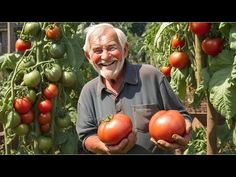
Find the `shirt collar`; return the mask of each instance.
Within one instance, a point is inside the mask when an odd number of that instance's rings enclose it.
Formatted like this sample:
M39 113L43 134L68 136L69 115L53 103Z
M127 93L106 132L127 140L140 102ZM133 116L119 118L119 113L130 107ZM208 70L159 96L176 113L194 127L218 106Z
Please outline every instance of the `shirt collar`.
M134 85L138 83L138 75L137 70L134 65L130 64L127 59L125 59L124 66L124 73L125 71L124 80L124 84L126 83ZM102 81L102 77L100 74L98 77L97 94L99 96L101 96L102 90L105 89L105 86Z

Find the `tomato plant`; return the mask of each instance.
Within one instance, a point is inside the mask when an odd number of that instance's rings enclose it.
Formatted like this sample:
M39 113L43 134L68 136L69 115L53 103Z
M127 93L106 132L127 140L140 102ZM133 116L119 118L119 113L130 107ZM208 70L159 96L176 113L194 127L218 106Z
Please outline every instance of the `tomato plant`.
M31 109L32 105L31 101L26 97L22 97L24 98L16 98L13 103L13 106L18 113L22 113L22 114L26 113Z
M63 86L68 87L70 87L74 85L76 81L76 76L74 72L72 71L64 71L62 74L61 81L63 85Z
M38 108L41 113L46 113L50 112L53 106L50 100L46 99L47 100L40 101L38 104Z
M16 127L21 123L21 119L19 114L15 111L14 110L10 112L9 113L7 116L7 120L9 124L8 126L11 128L15 128Z
M172 37L171 42L171 44L172 48L176 49L176 48L180 47L180 48L184 46L185 42L180 36L181 35L176 34Z
M29 126L26 124L22 124L24 123L21 124L15 128L15 133L19 136L23 136L27 134L28 134L29 130Z
M220 38L207 38L203 40L202 43L202 49L207 55L214 56L218 55L223 49L224 45L224 43L222 39Z
M36 94L35 90L31 89L29 89L29 91L26 96L31 102L33 104L35 102L36 98Z
M41 30L41 27L39 23L37 22L30 22L26 23L26 24L24 28L24 32L23 30L24 34L29 35L31 35L35 37L38 36Z
M167 66L162 66L160 69L160 70L163 74L164 75L167 77L170 77L171 75L171 70L172 66L170 64Z
M51 113L49 112L45 113L40 113L39 118L38 116L38 121L39 125L44 125L50 123L51 123L52 120Z
M72 121L71 123L71 119L69 115L70 114L67 114L63 117L58 117L56 120L56 122L59 128L66 128L71 125Z
M51 83L43 90L43 95L44 95L46 99L51 99L57 96L58 94L58 89L56 85Z
M152 116L150 121L149 124L149 132L152 138L153 137L156 141L160 140L164 140L168 142L172 143L175 141L171 138L173 134L177 134L181 136L183 136L185 132L186 126L185 119L178 111L174 110L162 110L160 111L159 111Z
M169 57L169 62L173 67L181 69L185 67L189 64L189 58L187 53L185 52L173 52Z
M48 123L44 125L40 125L40 131L43 133L48 133L50 130L50 124Z
M51 56L55 59L58 59L63 58L66 51L65 46L63 43L53 43L50 48L50 52Z
M59 81L60 77L61 79L62 74L62 70L60 65L56 64L53 64L49 67L45 68L45 72L44 73L47 79L52 82L55 82Z
M205 34L210 31L211 25L211 23L201 22L191 22L190 24L189 22L189 27L190 31L191 31L195 34L200 36Z
M116 113L118 114L115 114L102 121L98 128L98 132L97 133L100 140L104 143L108 145L113 145L117 144L123 139L127 137L132 131L132 122L130 118L126 115L121 113Z
M34 116L32 111L31 110L27 112L28 113L22 114L20 115L21 119L21 123L28 124L32 123L33 121Z
M46 29L46 35L47 39L54 40L59 40L61 37L61 32L60 28L56 25L49 25Z
M26 50L31 48L31 42L26 40L20 39L21 38L17 39L16 43L15 44L16 51L24 52Z
M40 136L38 139L38 149L44 152L48 152L52 147L53 143L51 138L49 137L44 136Z
M39 72L40 71L34 70L30 72L26 74L25 73L23 80L25 85L29 87L33 87L33 88L37 87L41 80L41 77Z

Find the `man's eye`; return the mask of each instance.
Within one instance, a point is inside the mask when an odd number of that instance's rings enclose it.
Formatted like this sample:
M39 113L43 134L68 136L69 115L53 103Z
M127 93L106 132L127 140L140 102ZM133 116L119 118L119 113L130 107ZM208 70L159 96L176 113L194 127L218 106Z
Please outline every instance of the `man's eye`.
M94 53L99 54L103 51L101 50L94 50Z

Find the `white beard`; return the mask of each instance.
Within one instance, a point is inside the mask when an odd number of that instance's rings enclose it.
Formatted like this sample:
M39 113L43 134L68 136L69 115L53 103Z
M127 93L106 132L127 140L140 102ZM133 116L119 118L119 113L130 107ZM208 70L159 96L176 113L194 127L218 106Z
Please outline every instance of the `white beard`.
M115 70L104 70L100 69L98 65L94 64L91 60L90 62L95 70L103 77L108 80L115 79L116 79L123 67L125 59L123 56L122 59L115 62L117 63L115 63L116 67Z

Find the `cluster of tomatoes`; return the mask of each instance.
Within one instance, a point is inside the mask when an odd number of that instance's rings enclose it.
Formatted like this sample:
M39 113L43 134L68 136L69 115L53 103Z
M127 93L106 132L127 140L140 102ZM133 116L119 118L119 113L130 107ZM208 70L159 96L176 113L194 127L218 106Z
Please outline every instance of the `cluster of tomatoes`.
M181 50L185 44L185 41L181 35L177 34L172 37L171 41L171 45L174 50L176 50L169 57L169 65L167 66L162 66L160 69L163 74L168 77L170 77L171 72L171 68L174 67L180 69L185 68L189 63L189 57L187 53ZM207 37L202 41L201 45L202 51L206 54L210 56L215 56L219 54L223 49L224 45L224 43L223 39L219 37L211 38ZM199 36L204 36L211 30L211 26L212 24L208 22L190 22L189 25L189 30L193 33Z

